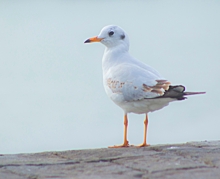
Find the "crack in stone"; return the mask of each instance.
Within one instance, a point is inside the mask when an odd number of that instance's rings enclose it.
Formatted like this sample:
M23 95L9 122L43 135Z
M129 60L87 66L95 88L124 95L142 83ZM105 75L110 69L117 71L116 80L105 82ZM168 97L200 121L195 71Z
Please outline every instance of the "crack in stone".
M16 167L21 166L44 166L61 165L69 165L83 163L92 163L107 162L111 162L115 160L126 158L133 158L134 156L126 156L122 157L118 157L106 158L102 158L90 160L86 160L72 161L61 162L53 163L37 163L31 164L33 163L21 164L12 164L0 165L0 168L8 167L13 166L18 166Z
M32 176L28 176L28 179L38 179L38 175L30 175Z
M122 157L117 157L103 158L96 159L90 160L86 160L83 162L89 163L104 162L111 162L115 160L127 158L125 159L129 158L133 158L137 156L124 156Z
M123 156L119 157L113 157L105 158L101 158L90 160L82 160L82 162L90 163L103 162L112 162L119 159L128 159L137 158L137 156Z
M65 155L60 154L57 152L53 152L52 155L53 155L60 158L71 160L71 158L69 157L63 156Z
M150 151L161 152L163 151L163 148L157 147L151 147L147 149ZM146 151L146 150L145 149L145 151Z
M142 172L143 173L144 171L144 174L142 175L149 173L149 172L146 168L145 170L136 168L134 167L127 166L122 163L118 163L118 162L113 161L110 163L113 163L124 167L135 171ZM139 158L144 156L136 156L135 158ZM133 158L135 157L131 157Z
M56 165L62 165L62 164L66 165L77 164L81 162L79 161L68 161L70 162L65 162L51 163L45 163L33 164L29 163L25 164L11 164L1 165L0 168L8 167L13 166L41 166Z
M204 168L214 168L216 167L202 166L196 166L192 167L183 167L172 169L158 170L152 171L149 173L153 173L151 174L156 173L167 171L171 171L186 170L190 170Z

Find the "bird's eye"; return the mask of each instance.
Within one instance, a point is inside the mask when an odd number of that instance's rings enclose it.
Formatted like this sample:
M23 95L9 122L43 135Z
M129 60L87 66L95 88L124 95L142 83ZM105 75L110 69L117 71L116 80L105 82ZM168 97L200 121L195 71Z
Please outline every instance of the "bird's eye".
M109 36L111 36L115 33L112 31L111 31L109 32Z

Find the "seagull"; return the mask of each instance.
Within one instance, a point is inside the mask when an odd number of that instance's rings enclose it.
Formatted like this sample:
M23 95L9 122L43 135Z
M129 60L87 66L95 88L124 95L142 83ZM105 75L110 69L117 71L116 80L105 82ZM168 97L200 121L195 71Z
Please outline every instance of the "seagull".
M171 85L171 82L162 77L160 73L153 68L147 65L133 57L129 53L129 39L127 34L121 27L114 25L109 25L104 27L101 31L98 36L87 39L84 43L100 42L106 47L104 53L102 60L103 80L104 87L105 91L112 101L117 105L123 109L124 113L124 140L123 144L119 145L110 146L109 148L113 148L130 147L129 143L127 139L128 117L127 118L128 113L145 114L144 127L144 140L142 144L138 145L138 147L142 147L149 146L147 142L148 113L161 109L166 106L171 102L185 99L187 95L203 94L206 92L185 92L185 87L182 85Z

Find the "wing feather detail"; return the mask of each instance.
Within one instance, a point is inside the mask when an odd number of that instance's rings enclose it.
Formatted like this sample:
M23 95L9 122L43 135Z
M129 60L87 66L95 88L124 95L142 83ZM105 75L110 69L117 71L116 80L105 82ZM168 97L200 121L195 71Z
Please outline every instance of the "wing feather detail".
M107 81L107 85L111 92L117 94L122 94L125 98L128 101L132 101L144 99L149 98L153 98L158 97L164 95L165 92L168 88L169 90L169 86L171 83L166 80L155 80L155 84L154 86L150 86L145 84L139 85L140 86L134 84L131 82L122 82L117 80L111 79L113 78L108 78Z

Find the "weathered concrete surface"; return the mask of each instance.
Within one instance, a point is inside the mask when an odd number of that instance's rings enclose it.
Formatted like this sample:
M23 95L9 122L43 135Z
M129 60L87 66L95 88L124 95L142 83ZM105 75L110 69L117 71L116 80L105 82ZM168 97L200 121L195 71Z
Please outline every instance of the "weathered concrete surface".
M181 178L190 179L198 178L201 179L220 179L220 141L214 141L210 142L192 142L184 144L163 145L159 145L142 148L135 148L135 147L116 149L108 149L76 150L60 152L47 152L32 154L0 155L0 179L130 179L134 178L153 179L183 179Z

